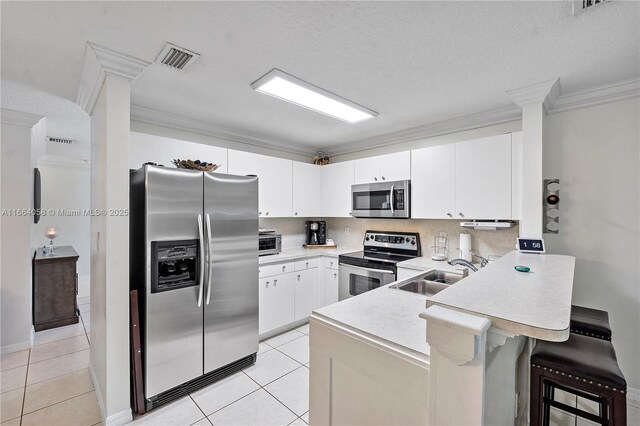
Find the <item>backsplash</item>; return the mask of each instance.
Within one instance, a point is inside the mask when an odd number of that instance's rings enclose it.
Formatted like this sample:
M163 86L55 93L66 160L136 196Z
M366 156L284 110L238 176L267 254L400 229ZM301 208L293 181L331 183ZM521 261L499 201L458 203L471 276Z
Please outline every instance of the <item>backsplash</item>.
M430 256L434 238L441 231L446 232L449 242L449 259L458 257L459 235L465 231L472 236L472 250L483 256L494 255L503 255L515 249L519 229L517 225L510 229L497 231L464 230L460 226L460 220L437 220L415 219L398 220L380 219L330 218L326 218L327 226L327 238L331 238L339 246L361 249L365 231L369 229L406 232L419 232L423 256ZM271 228L282 234L283 238L282 245L284 249L301 247L305 240L304 229L306 220L317 220L317 218L260 218L259 222L260 228ZM344 235L345 227L349 227L349 236Z
M328 238L332 238L339 246L358 248L362 247L365 230L397 231L402 232L416 232L420 233L422 256L430 256L435 237L440 232L447 232L449 251L449 259L459 257L458 251L460 234L466 231L472 238L472 250L482 256L495 255L503 255L515 249L516 241L519 231L517 225L507 230L493 231L466 230L460 227L460 220L441 220L409 219L403 220L340 218L328 218L327 223L327 230ZM345 236L345 227L349 227L349 236Z

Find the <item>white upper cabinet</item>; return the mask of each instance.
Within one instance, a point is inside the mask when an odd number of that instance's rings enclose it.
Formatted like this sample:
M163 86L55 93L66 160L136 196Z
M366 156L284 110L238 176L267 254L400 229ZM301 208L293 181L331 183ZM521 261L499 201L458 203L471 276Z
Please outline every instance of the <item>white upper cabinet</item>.
M351 217L351 186L354 182L354 161L347 161L323 166L320 166L321 175L321 192L320 196L321 204L321 212L324 217Z
M450 219L456 213L456 144L449 144L420 149L411 151L411 217L416 218Z
M290 160L233 150L228 150L228 174L245 175L257 175L259 179L259 209L260 217L289 217L292 213L292 161Z
M209 163L220 164L219 168L214 171L217 173L227 173L227 149L204 144L188 142L184 142L184 146L182 159L199 160Z
M321 185L321 166L294 161L293 164L293 217L317 217L321 216L320 205L319 189Z
M147 134L135 132L130 132L130 162L129 167L132 169L137 169L147 162L151 162L168 167L175 167L172 162L173 159L183 159L183 155L184 141Z
M410 179L411 173L411 151L402 152L360 159L354 161L354 184L371 183L385 181L394 181Z
M456 165L455 169L456 179L456 211L454 217L461 219L511 219L512 174L511 169L512 164L511 135L507 134L462 142L456 144Z

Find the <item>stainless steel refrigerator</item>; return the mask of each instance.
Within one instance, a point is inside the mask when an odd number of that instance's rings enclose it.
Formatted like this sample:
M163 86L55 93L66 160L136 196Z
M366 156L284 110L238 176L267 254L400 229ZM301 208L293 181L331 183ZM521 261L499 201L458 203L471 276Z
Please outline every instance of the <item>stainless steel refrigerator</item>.
M147 165L131 172L130 201L130 265L131 287L138 290L143 354L144 389L147 409L151 409L232 373L255 362L258 344L258 179L254 177L228 175Z

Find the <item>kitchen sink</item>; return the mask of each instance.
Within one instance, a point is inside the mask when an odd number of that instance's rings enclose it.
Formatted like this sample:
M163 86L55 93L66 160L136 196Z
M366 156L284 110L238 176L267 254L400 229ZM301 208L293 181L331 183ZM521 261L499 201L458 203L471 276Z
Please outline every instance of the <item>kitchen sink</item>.
M429 272L421 279L437 283L445 284L449 285L458 282L465 277L461 274L453 272L435 270Z
M459 281L465 277L464 275L452 272L434 270L425 274L422 278L403 283L393 285L389 288L406 291L430 297L447 288L451 285Z

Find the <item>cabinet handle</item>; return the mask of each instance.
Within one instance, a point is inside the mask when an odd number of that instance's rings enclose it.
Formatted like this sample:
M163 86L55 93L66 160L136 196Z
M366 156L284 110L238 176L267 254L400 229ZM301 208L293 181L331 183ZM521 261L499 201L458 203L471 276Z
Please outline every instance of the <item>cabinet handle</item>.
M287 270L286 269L286 265L283 265L282 268L283 271Z
M377 177L374 177L374 181L377 181L378 180Z
M262 215L264 213L260 212L259 211L259 215Z
M385 180L385 178L386 177L382 176L382 180Z
M269 281L266 281L266 288L270 287L269 286Z
M334 278L337 278L337 273L334 273Z
M451 218L452 217L454 216L449 212L448 214L447 212L447 216Z
M306 262L305 264L308 269L309 263L310 262Z
M295 212L294 215L297 216L298 214L298 212Z
M464 216L460 211L458 214L459 216L464 218Z
M274 284L274 288L277 284L277 279L274 279L273 286Z
M78 286L79 288L78 281L78 273L76 273L75 276L75 287L76 297L78 294Z
M298 280L300 280L301 276L299 273L297 276Z
M269 214L269 212L266 212L266 216L270 215Z

